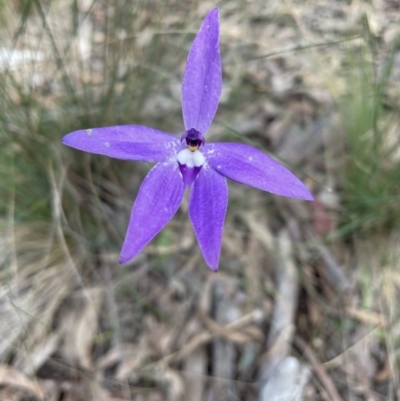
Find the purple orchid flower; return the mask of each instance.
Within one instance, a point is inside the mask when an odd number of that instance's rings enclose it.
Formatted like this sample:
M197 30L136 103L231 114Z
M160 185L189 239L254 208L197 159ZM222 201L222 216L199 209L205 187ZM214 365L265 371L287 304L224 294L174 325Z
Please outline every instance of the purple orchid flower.
M152 128L134 125L127 125L81 130L70 133L63 138L64 144L83 151L110 156L118 159L153 162L157 163L144 179L134 204L119 261L123 264L134 258L168 222L176 212L182 200L186 188L191 187L189 202L189 213L201 251L208 266L214 271L218 270L223 228L228 200L228 190L226 178L275 194L300 199L313 200L313 196L302 182L295 177L289 170L262 152L250 146L237 143L205 143L204 137L216 113L221 92L222 82L221 61L219 47L219 24L218 9L214 8L207 15L192 45L188 58L182 86L182 104L184 124L186 130L180 139Z

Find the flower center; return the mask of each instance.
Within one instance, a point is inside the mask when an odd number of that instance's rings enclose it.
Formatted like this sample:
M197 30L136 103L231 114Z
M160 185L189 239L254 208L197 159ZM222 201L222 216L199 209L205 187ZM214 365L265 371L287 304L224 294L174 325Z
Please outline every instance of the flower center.
M183 165L189 168L200 167L205 163L205 158L203 154L199 151L197 150L192 151L189 147L189 149L184 149L179 152L177 156L177 159L180 165Z
M198 150L193 151L187 148L180 150L177 156L178 165L182 175L183 180L185 187L190 186L200 171L205 162L205 158L203 154Z
M205 162L205 158L203 154L198 149L201 145L205 143L203 135L199 132L193 128L187 131L182 135L181 140L185 139L187 144L187 148L182 149L177 155L177 159L184 183L185 187L189 187L200 171Z
M181 140L186 139L186 142L188 146L188 148L191 152L195 152L200 146L202 144L204 145L205 141L203 135L199 132L193 128L192 128L188 130L182 135Z

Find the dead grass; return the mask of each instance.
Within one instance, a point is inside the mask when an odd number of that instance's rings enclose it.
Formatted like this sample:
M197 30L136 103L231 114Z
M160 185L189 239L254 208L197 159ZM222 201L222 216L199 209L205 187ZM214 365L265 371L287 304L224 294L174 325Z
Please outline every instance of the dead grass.
M277 394L289 400L390 400L398 398L399 275L398 148L398 11L396 4L377 0L370 4L355 0L348 2L240 1L201 2L117 1L49 2L34 0L25 2L0 2L8 21L1 29L0 54L0 319L0 400L93 401L152 400L276 400ZM60 138L73 129L135 122L171 132L181 132L180 82L189 45L205 13L216 4L220 9L224 86L221 104L208 140L240 140L271 152L284 161L308 184L317 199L312 203L283 199L232 183L219 274L209 272L201 258L187 214L187 200L165 230L130 265L118 266L117 259L134 197L149 166L91 156L61 147Z

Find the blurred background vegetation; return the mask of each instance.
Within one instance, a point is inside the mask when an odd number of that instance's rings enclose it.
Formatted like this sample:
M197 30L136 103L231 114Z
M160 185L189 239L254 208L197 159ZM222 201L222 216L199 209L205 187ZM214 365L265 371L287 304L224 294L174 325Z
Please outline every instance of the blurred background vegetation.
M221 400L275 400L274 394L281 393L278 372L285 360L298 363L284 374L285 384L304 400L394 400L400 398L398 338L400 334L399 290L400 282L400 150L399 145L400 5L397 1L325 0L285 0L183 1L173 0L0 0L0 400ZM182 77L190 45L206 13L215 6L220 10L223 89L221 103L207 140L247 142L279 158L306 183L317 199L311 203L281 198L230 182L230 194L219 274L210 273L200 255L184 203L172 221L133 262L119 267L118 258L134 198L150 165L115 160L62 147L61 136L76 129L134 123L179 135L183 130L180 101Z

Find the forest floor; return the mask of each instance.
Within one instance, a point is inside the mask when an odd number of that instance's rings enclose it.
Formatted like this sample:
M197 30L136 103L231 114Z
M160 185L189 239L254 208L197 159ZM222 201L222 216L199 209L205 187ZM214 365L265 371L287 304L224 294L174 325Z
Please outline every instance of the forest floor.
M0 401L39 401L280 400L399 400L400 270L400 206L400 2L386 0L244 1L70 0L61 2L44 0L0 1ZM215 6L220 10L223 93L216 117L206 141L230 141L252 144L286 164L309 188L316 198L313 202L283 198L229 181L229 201L218 274L210 271L203 260L189 219L187 197L168 226L128 265L117 264L134 199L151 164L114 160L63 147L61 137L77 129L123 124L141 124L178 135L182 133L181 84L187 53L206 13Z

